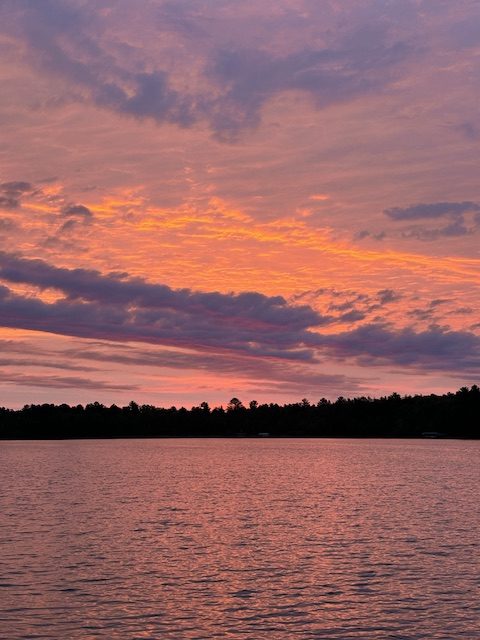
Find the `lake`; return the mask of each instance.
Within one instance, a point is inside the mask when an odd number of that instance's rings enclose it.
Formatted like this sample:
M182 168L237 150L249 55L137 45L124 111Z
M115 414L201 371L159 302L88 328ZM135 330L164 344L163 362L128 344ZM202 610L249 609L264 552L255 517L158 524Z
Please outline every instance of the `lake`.
M25 638L60 639L232 639L451 640L480 638L480 441L428 440L239 439L233 440L117 440L0 442L0 637L10 640Z

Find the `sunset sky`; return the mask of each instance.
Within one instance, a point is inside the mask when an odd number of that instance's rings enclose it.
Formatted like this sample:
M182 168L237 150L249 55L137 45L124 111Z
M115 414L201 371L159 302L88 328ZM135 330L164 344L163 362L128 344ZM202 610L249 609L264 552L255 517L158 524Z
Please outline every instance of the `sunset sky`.
M225 405L234 394L243 401L286 402L325 397L443 392L480 382L480 1L465 0L0 0L0 155L0 405L13 407L44 402L127 404L130 400L162 406Z

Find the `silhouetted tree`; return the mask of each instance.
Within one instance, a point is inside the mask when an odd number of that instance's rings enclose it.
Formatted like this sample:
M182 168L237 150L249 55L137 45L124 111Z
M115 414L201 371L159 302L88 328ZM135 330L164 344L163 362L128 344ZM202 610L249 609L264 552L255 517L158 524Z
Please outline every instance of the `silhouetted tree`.
M281 406L275 403L259 404L253 399L246 408L238 398L232 398L225 411L222 406L211 409L206 401L188 411L183 407L158 408L151 405L138 406L135 402L121 408L113 404L108 408L98 402L83 405L26 404L20 411L0 407L0 438L38 438L174 437L253 436L266 433L278 437L419 437L423 435L462 438L480 438L480 389L476 384L445 395L401 396L396 393L379 398L361 397L349 399L340 396L334 403L322 397L315 406L306 400Z
M227 409L229 411L236 411L244 408L242 403L238 398L234 397L228 402Z

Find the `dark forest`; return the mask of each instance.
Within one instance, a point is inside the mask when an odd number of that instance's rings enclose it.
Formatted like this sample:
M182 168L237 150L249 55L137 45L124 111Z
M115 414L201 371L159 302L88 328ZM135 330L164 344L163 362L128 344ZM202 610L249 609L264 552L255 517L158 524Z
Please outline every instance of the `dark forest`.
M128 406L120 407L113 405L107 407L97 402L85 405L50 404L26 405L20 410L0 408L0 439L136 438L165 437L299 437L402 438L435 437L480 439L480 388L474 384L471 388L463 387L455 393L406 396L395 394L382 398L359 397L351 399L340 397L333 402L323 398L314 404L305 399L297 403L281 405L275 404L260 404L253 400L246 406L237 398L232 398L226 407L210 408L206 402L189 410L182 407L159 408L149 405L139 405L132 401Z

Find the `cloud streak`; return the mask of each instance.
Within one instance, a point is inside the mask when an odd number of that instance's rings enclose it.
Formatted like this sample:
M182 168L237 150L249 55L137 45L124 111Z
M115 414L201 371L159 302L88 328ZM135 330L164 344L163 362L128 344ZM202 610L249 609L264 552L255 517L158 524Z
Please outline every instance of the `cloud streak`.
M470 201L450 202L422 203L403 207L395 207L384 210L384 214L395 222L417 222L434 221L445 218L450 220L445 226L438 228L429 228L422 225L411 226L402 232L402 236L406 238L416 238L421 240L430 241L440 238L448 238L468 235L477 231L480 207L478 203ZM472 214L470 225L467 221L466 215Z
M455 218L462 217L464 213L476 212L480 211L480 205L474 202L465 201L463 202L445 202L431 203L427 204L423 203L409 206L404 208L396 207L384 210L385 215L395 221L409 221L430 219L436 219L446 217L451 217Z
M322 353L340 360L351 360L362 366L394 366L426 370L480 372L480 337L466 331L451 331L435 326L417 333L412 328L394 329L380 323L367 323L348 331L324 334L319 329L333 323L332 316L323 316L307 305L293 306L280 296L270 297L254 292L235 294L196 292L187 289L175 290L165 285L151 284L139 278L131 278L126 274L103 274L93 270L57 268L40 260L27 260L4 252L0 256L0 278L10 283L32 285L43 291L50 289L60 290L65 297L49 303L38 297L20 296L4 285L0 290L0 321L4 326L43 331L65 335L122 342L140 342L197 350L212 350L218 354L314 364ZM196 368L211 365L205 355L199 360L186 355L164 354L154 358L157 363L170 358L169 366L186 366L189 359ZM342 312L336 322L359 322L366 315L354 309L351 302L337 305ZM400 299L392 289L382 289L376 296L377 306L384 306ZM117 356L118 363L125 356ZM146 362L155 363L147 357Z
M4 383L19 386L35 387L36 388L41 387L53 389L83 389L93 391L133 391L139 388L134 385L127 385L110 383L95 379L90 379L81 377L67 376L51 376L5 372L0 372L0 383Z
M455 371L459 373L480 374L480 337L468 331L451 331L434 326L424 331L416 332L409 327L395 330L384 325L372 323L336 335L324 336L319 340L327 351L336 358L345 359L354 359L363 366L395 366L430 371Z
M93 270L56 268L40 260L28 260L5 253L0 255L0 278L7 282L33 285L41 290L54 289L61 291L65 297L53 303L45 302L39 298L28 298L16 295L5 286L0 291L0 319L4 326L29 328L68 335L116 340L127 340L203 348L212 347L251 354L291 359L311 360L314 352L304 346L313 342L310 328L329 323L331 318L321 316L308 305L290 306L282 296L269 297L255 292L232 294L194 292L188 289L175 290L165 285L151 284L139 278L130 278L125 274L103 275Z

